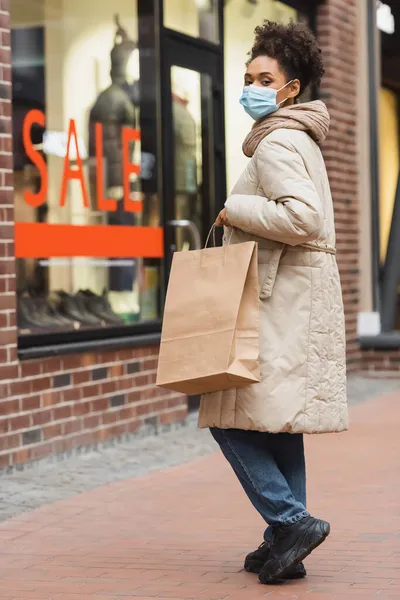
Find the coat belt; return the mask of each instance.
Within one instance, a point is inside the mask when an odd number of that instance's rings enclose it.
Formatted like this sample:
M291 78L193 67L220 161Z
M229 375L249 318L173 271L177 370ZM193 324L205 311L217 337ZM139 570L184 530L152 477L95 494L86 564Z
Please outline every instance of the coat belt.
M315 243L313 244L306 244L299 246L302 248L307 248L307 249L319 252L324 252L329 254L336 255L336 250L333 246L316 244Z

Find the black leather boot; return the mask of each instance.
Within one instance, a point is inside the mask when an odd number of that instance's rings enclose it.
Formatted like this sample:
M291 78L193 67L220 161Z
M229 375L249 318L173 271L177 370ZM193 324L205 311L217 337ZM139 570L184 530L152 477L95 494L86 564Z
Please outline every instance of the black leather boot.
M280 526L274 529L274 538L271 547L269 557L260 572L259 577L260 582L266 584L271 584L280 579L285 579L295 565L302 561L327 538L330 532L330 526L327 522L308 516L293 524Z
M271 549L271 545L263 542L258 549L248 554L246 557L244 565L244 569L248 572L259 574L265 564L269 558ZM303 563L300 563L295 565L287 574L285 578L286 580L301 579L306 577L307 573Z

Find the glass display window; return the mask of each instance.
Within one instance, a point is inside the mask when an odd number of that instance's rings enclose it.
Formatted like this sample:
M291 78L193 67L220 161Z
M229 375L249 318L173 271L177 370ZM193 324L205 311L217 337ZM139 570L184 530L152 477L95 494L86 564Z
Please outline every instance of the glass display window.
M138 19L136 3L132 0L116 0L113 4L87 0L38 0L33 3L16 0L11 5L14 161L18 326L21 335L118 328L122 329L128 325L158 321L161 315L160 295L163 240L156 169L157 139L153 135L145 152L142 143L142 123L157 119L148 107L155 106L156 90L142 84L141 74L143 62L138 40Z

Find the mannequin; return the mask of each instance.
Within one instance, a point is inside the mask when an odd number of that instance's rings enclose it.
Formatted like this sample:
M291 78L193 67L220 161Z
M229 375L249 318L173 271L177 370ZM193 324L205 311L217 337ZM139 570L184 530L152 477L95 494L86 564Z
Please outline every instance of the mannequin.
M90 112L89 123L89 157L95 157L95 142L94 127L95 123L101 123L103 127L103 143L105 182L105 190L107 197L118 200L117 211L107 213L107 222L111 225L137 225L137 216L133 213L124 211L123 202L123 157L121 131L123 127L136 128L138 123L137 113L139 106L139 80L129 81L129 65L132 60L132 56L137 50L137 44L128 37L127 33L120 23L119 17L115 16L116 31L114 45L110 53L111 61L111 85L100 93ZM113 307L118 313L137 313L139 310L135 301L133 291L136 278L136 260L132 266L109 266L109 282L110 300ZM141 191L137 182L132 182L130 191ZM93 186L95 177L91 171L90 179ZM95 193L91 195L92 199L96 197ZM131 143L131 154L134 149Z

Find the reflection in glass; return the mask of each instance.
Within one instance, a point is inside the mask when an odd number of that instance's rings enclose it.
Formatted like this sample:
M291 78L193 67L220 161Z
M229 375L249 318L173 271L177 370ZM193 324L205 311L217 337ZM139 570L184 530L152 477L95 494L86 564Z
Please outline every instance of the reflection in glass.
M168 28L196 38L201 38L210 42L219 43L218 20L218 0L164 0L164 26Z
M12 33L12 55L15 199L16 222L84 226L131 227L135 237L135 226L160 227L158 193L148 185L143 193L142 177L149 181L155 168L155 154L146 153L142 162L140 124L140 79L137 12L134 1L116 0L112 5L91 0L66 4L58 0L38 0L33 3L14 0L11 7ZM44 331L112 327L159 318L159 285L160 259L146 258L146 251L137 256L120 257L110 244L101 244L93 258L73 257L73 229L64 254L58 253L61 258L22 258L17 260L18 322L23 333Z
M174 173L175 195L175 218L179 220L191 220L202 234L202 152L202 106L201 85L202 77L198 72L174 66L171 71L172 105L174 140ZM177 230L177 249L182 250L193 248L193 239L187 230Z

